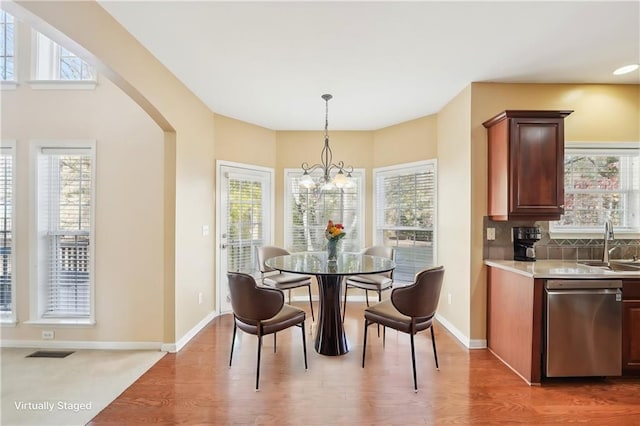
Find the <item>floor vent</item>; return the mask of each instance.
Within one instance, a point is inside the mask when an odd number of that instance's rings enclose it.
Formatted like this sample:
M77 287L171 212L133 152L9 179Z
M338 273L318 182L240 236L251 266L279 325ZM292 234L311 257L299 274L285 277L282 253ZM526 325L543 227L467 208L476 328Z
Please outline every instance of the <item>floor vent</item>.
M65 358L75 352L73 351L36 351L26 356L26 357L49 358Z

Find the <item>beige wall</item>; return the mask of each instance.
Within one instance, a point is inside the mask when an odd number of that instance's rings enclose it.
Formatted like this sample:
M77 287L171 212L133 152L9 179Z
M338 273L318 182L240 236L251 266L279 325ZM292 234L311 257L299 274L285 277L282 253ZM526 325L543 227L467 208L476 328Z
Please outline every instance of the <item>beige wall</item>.
M215 125L215 131L214 133L216 142L215 153L216 160L222 160L273 168L276 166L276 132L268 129L231 118L216 114L214 115Z
M438 263L445 267L445 277L438 310L440 315L467 338L471 335L469 317L471 298L469 284L472 268L470 248L472 244L471 235L471 163L472 150L470 144L469 119L471 112L471 89L466 88L446 105L438 114L438 241ZM447 303L449 293L451 297L451 304Z
M373 154L374 162L373 167L381 167L418 161L437 158L437 141L438 119L437 115L431 115L374 131L374 141Z
M128 33L96 2L41 2L19 1L13 13L58 42L74 42L79 49L78 54L96 66L101 74L106 76L143 108L165 133L163 143L164 179L165 187L163 204L165 241L163 261L157 268L164 268L163 280L164 292L164 343L172 344L184 337L214 310L213 288L214 284L214 235L202 236L202 224L212 226L214 215L214 122L212 112L154 57ZM197 303L199 292L204 294L203 304Z
M55 340L153 342L161 342L163 337L164 304L163 269L156 266L162 264L164 255L163 162L163 132L137 104L106 79L101 79L94 91L33 90L24 83L15 90L2 92L2 139L16 139L16 183L17 187L15 217L17 326L2 328L2 340L40 340L42 329L55 331ZM96 285L95 327L38 327L24 324L29 319L30 280L35 278L29 257L35 248L31 244L33 199L29 188L33 180L33 159L29 156L32 140L84 140L96 140L96 197L95 201L96 245L95 281ZM19 63L21 72L28 70L27 61Z

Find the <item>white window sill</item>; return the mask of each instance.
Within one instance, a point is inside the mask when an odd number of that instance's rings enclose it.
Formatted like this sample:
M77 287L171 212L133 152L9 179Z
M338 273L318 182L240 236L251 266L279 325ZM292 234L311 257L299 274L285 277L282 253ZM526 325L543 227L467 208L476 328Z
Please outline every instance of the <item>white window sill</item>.
M0 326L5 327L15 327L17 324L17 320L12 318L0 318Z
M14 90L16 89L18 85L16 81L6 80L2 80L1 83L1 89L4 90Z
M28 82L31 88L35 90L94 90L97 85L97 81L91 80L76 81L66 80L33 80Z
M48 319L41 319L25 321L24 324L30 325L41 326L93 326L96 324L95 320L91 319L84 318L80 319L68 318L50 318Z

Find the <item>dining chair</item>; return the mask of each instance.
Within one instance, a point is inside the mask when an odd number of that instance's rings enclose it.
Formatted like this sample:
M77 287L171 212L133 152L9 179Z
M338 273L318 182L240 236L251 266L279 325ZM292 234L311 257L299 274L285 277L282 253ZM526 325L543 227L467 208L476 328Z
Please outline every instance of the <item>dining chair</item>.
M414 338L416 333L427 329L431 329L431 337L436 368L439 369L433 323L439 300L445 269L441 266L420 270L415 276L414 283L404 287L393 288L389 299L365 309L364 314L365 319L362 367L365 367L367 332L368 326L375 323L382 325L384 329L388 327L410 335L414 388L417 393L417 383Z
M276 246L260 246L256 247L259 266L261 274L262 283L280 290L288 290L288 300L291 304L291 289L306 286L308 290L310 309L311 309L312 321L315 321L311 292L311 276L307 275L288 273L277 271L267 266L265 262L269 259L278 256L291 254L286 250Z
M255 390L259 391L259 383L262 337L269 334L274 334L274 353L276 349L275 340L276 333L293 326L301 327L305 370L308 369L307 361L305 331L305 324L306 314L304 310L288 305L284 303L284 295L281 290L260 286L251 275L235 272L227 273L231 302L234 318L234 325L229 364L230 368L232 364L234 345L238 328L247 333L258 336L258 347Z
M382 300L381 296L383 291L391 289L393 284L393 269L392 271L376 274L359 275L349 276L345 279L345 284L343 308L343 320L344 322L346 311L346 306L348 289L351 287L365 290L366 300L367 307L369 304L368 291L375 291L378 295L378 303ZM395 249L391 247L381 246L372 246L364 250L362 254L367 255L383 257L395 260Z

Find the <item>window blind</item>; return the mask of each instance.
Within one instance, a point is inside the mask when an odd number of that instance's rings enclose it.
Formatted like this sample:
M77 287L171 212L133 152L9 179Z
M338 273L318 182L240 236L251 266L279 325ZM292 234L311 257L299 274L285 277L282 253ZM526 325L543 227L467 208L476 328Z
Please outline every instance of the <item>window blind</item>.
M40 261L46 271L40 279L40 292L45 301L42 310L42 317L89 317L91 308L91 288L93 231L92 226L93 188L93 157L91 149L79 148L42 148L38 166L38 224L42 257Z
M0 152L0 208L1 212L0 221L0 312L6 314L10 314L13 310L12 290L14 281L13 270L14 251L13 248L13 216L14 194L13 177L14 175L13 148L2 146Z
M609 214L617 231L640 231L639 215L640 209L640 164L639 149L567 148L565 152L564 169L565 188L565 212L560 221L551 222L551 230L560 231L600 231Z
M262 207L268 205L266 198L269 190L267 180L259 175L232 173L227 173L227 270L230 271L247 273L259 278L259 268L257 260L256 247L265 244L265 215Z
M311 189L301 187L299 182L303 175L302 170L286 170L285 175L286 195L285 210L285 243L287 250L293 252L316 251L322 251L326 249L327 242L324 233L329 220L343 224L346 235L341 241L342 251L355 252L362 250L364 238L362 224L364 215L362 191L363 174L361 170L355 170L352 174L353 185L349 188L322 190L318 180L322 177L322 172L318 170L311 173L312 178L319 183Z
M394 272L394 279L408 282L413 280L416 273L420 270L435 264L436 194L436 161L424 162L374 169L375 191L375 238L376 244L394 247L396 251L396 268Z

